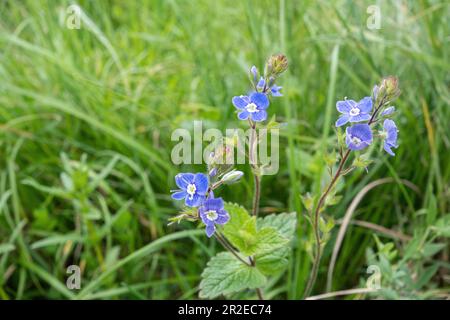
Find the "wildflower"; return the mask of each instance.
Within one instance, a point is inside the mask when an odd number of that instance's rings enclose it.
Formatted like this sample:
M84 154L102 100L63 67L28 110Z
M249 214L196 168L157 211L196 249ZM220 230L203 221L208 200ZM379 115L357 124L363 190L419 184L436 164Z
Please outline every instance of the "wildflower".
M264 93L254 92L249 96L235 96L232 100L233 105L240 110L238 117L241 120L245 120L249 118L254 121L260 122L266 120L267 116L266 110L269 106L269 102L268 98Z
M395 113L395 107L393 106L391 106L387 108L381 113L382 116L386 116L392 114L394 111Z
M270 89L270 94L271 92L272 96L277 97L282 96L281 91L280 93L280 89L282 89L282 87L281 86L273 85Z
M357 124L346 128L346 144L350 150L361 150L369 146L372 142L372 134L370 126L367 124Z
M208 179L206 175L201 173L180 173L175 176L175 181L177 185L181 190L177 190L172 194L172 198L176 200L180 200L185 199L185 204L190 207L197 207L201 205L205 198L208 188Z
M391 119L386 119L383 124L384 131L383 134L385 136L384 145L384 150L393 157L396 154L390 149L393 148L397 148L398 146L397 141L398 135L398 131L394 121L390 120Z
M206 226L206 233L208 237L211 237L214 233L216 229L215 224L223 225L229 221L230 217L227 211L224 210L224 204L222 198L208 198L199 209L199 214L203 222Z
M365 97L357 103L353 100L346 100L337 102L336 107L339 112L343 114L336 122L336 127L342 126L348 122L357 122L366 121L371 118L370 114L369 114L372 108L372 99L369 97Z

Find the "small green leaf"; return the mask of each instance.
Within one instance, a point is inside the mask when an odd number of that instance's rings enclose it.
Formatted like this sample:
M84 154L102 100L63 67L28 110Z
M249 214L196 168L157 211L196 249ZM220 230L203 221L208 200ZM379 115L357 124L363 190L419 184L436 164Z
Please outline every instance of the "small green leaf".
M241 262L228 252L222 252L211 258L202 274L202 280L200 284L200 298L214 298L220 295L225 295L246 289L254 289L264 286L266 282L266 278L257 268L249 266Z
M444 216L437 220L435 226L433 226L433 230L437 233L437 235L445 237L450 237L450 214L448 214Z
M304 194L306 195L301 195L301 199L304 206L307 210L308 212L312 212L312 211L316 197L311 196L311 194L309 193Z

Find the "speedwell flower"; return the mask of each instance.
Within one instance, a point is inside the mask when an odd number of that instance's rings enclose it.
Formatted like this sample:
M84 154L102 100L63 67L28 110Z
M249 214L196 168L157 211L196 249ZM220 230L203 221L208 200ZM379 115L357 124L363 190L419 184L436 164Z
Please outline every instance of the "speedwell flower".
M270 94L271 92L272 96L277 97L282 96L281 92L279 91L283 88L281 86L273 85L270 89Z
M208 179L206 175L201 173L180 173L175 176L175 181L180 190L176 190L172 195L172 199L179 200L185 199L185 204L190 207L197 207L201 205L205 198L208 188Z
M394 121L390 120L391 119L386 119L383 124L385 140L384 141L384 150L392 156L396 155L395 154L391 149L392 148L397 148L398 146L397 141L398 135L398 131Z
M369 146L372 142L372 134L370 126L367 124L357 124L346 128L346 144L350 150L361 150Z
M254 121L260 122L266 120L267 116L266 110L269 105L269 100L267 96L263 93L254 92L249 96L237 96L233 97L232 102L235 107L239 110L238 118L241 120L245 120L249 118Z
M340 127L348 122L357 122L366 121L371 118L370 114L369 114L372 108L372 101L371 97L365 97L357 103L353 100L346 100L337 102L336 107L339 112L343 114L336 122L336 127Z
M228 213L224 208L224 204L222 198L208 198L199 209L199 214L203 222L206 226L206 233L208 237L211 237L214 233L216 229L215 224L223 225L229 221L230 217Z

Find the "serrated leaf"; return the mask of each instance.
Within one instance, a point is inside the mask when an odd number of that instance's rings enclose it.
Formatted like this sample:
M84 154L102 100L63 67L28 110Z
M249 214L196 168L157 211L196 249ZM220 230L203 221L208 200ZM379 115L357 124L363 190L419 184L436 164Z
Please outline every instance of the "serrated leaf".
M272 227L278 230L282 236L290 240L293 238L295 232L296 226L296 215L295 211L290 213L272 214L264 217L257 220L257 225L258 229L265 227Z
M255 259L257 268L265 275L272 275L283 270L287 266L288 260L288 255L291 248L286 246L265 254L257 255Z
M246 289L254 289L264 286L266 282L266 278L257 268L249 266L236 259L230 252L222 252L211 258L202 274L202 280L200 284L200 298L214 298L220 295L225 295Z
M251 248L254 254L261 255L275 250L286 245L289 241L287 238L283 237L279 231L275 228L271 227L265 227L258 230L257 235L257 240L255 245Z
M291 248L288 243L293 239L296 228L296 212L291 213L273 214L257 220L257 224L258 228L275 228L281 236L287 240L287 243L283 246L265 253L256 255L255 259L257 268L265 275L272 275L283 270L287 266L289 253Z

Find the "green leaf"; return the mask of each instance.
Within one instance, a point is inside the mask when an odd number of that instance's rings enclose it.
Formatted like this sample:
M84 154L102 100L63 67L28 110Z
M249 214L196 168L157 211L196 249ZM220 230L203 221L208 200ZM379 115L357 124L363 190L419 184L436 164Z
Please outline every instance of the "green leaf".
M448 214L440 218L436 223L434 227L433 225L433 230L440 236L446 237L450 237L450 214Z
M289 241L287 238L283 237L279 231L275 228L271 227L265 227L257 231L257 239L255 244L252 248L253 250L253 254L262 254L270 252L286 245Z
M202 274L202 280L200 284L200 298L214 298L220 295L225 295L246 289L254 289L264 286L266 282L265 276L256 268L247 265L239 261L230 252L222 252L211 258Z
M248 212L242 207L236 204L225 203L225 210L230 214L230 220L224 227L223 232L229 241L242 253L247 256L250 256L255 253L257 242L256 218L250 216Z
M294 236L296 227L296 212L289 213L273 214L257 220L257 224L258 228L272 228L277 230L278 232L286 241L285 245L266 252L256 255L255 259L257 268L265 275L270 275L282 271L287 266L289 253L291 248L287 243L292 240Z
M296 226L296 215L295 211L290 213L272 214L264 217L257 220L257 225L258 229L262 229L264 227L272 227L278 230L282 236L289 240L293 238L295 232Z

